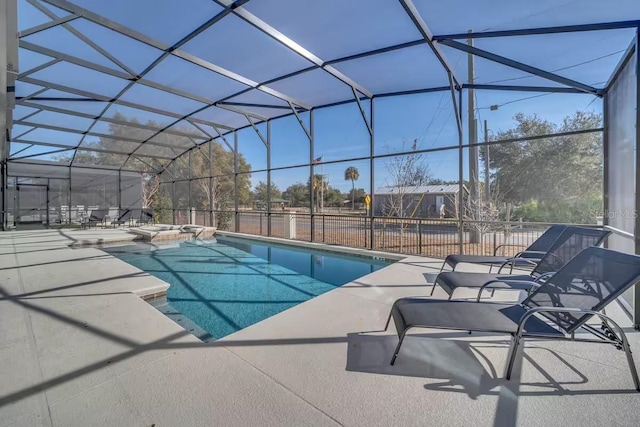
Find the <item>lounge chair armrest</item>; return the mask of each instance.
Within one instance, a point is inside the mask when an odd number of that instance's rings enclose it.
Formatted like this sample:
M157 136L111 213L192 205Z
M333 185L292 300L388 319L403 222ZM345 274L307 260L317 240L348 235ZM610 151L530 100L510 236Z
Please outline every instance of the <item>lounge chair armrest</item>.
M626 337L622 328L609 317L600 312L592 310L568 307L535 307L529 309L524 313L519 322L516 337L519 339L522 335L526 322L529 318L537 313L578 313L587 314L599 317L602 321L602 322L608 326L612 325L618 333L617 334L621 341L627 344Z
M498 270L498 274L500 274L503 268L509 265L513 267L515 266L515 261L523 262L529 264L534 267L537 265L540 260L539 259L527 258L510 258L500 266Z
M541 259L546 253L547 252L541 251L532 251L526 250L517 253L511 258L522 258L524 254L525 255L539 255Z
M535 278L534 282L539 283L541 282L539 281L545 281L549 278L553 276L556 272L547 272L542 274L541 274Z
M522 244L501 244L496 247L494 251L494 256L497 256L498 249L502 248L503 247L526 247L526 245Z
M480 302L479 301L483 291L487 289L500 288L505 288L505 286L498 286L495 284L503 284L510 285L508 284L525 285L528 289L540 287L542 285L536 282L533 277L531 281L527 280L519 280L501 279L497 279L491 280L483 284L479 289L476 301Z

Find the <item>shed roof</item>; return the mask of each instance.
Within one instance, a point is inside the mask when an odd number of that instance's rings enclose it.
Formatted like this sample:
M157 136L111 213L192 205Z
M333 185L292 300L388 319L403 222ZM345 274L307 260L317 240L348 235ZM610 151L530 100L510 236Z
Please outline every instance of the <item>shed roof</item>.
M388 186L380 187L375 191L375 195L407 194L424 194L428 193L437 194L444 194L459 193L459 184L446 184L444 185L433 185L411 186L402 187L400 186Z

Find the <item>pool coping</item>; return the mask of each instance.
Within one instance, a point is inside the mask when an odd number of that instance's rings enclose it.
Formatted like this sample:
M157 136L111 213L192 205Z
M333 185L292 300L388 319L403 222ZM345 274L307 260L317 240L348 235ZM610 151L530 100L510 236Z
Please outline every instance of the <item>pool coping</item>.
M330 245L325 243L310 242L269 236L261 236L235 232L223 231L218 230L215 235L234 237L262 242L272 243L276 243L284 245L296 246L298 247L342 254L352 255L380 260L401 261L413 255L399 254L395 253L358 248L354 248L343 246Z

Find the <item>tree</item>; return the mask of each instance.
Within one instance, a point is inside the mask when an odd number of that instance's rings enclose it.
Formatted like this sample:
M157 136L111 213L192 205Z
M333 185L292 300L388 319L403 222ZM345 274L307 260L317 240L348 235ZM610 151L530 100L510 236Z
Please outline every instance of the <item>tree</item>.
M585 133L491 145L489 162L491 173L491 187L500 187L500 200L513 203L516 207L515 214L528 220L540 218L550 221L569 221L583 218L584 207L597 204L601 207L603 167L602 148L602 136L600 132ZM499 132L493 138L498 141L503 139L522 138L599 128L603 122L600 114L579 111L565 118L559 125L534 115L517 114L514 118L515 128ZM544 214L536 211L545 210ZM523 209L516 208L523 205Z
M297 183L289 186L283 193L282 198L289 200L291 207L309 207L309 186L302 183Z
M363 200L366 195L365 189L361 188L356 188L358 189L351 189L347 195L349 199L359 201L359 203L363 203Z
M355 208L355 181L359 179L359 172L357 168L353 166L349 166L345 171L344 177L345 181L349 181L349 179L352 183L352 210L356 209Z
M387 179L386 184L391 190L391 194L387 196L383 207L383 211L387 216L400 217L405 217L411 206L411 202L407 196L408 187L424 185L428 184L431 179L431 174L427 164L426 164L422 153L417 153L417 140L414 140L409 154L401 155L387 158L385 162L385 167L387 174ZM390 147L387 147L387 151L391 151Z
M324 194L325 202L326 206L338 207L342 206L344 200L344 196L339 189L335 188L329 186Z
M319 210L319 209L324 203L324 196L325 196L330 185L326 181L324 175L319 174L315 174L308 182L309 187L314 191L315 208Z
M109 123L109 136L104 136L94 140L85 140L82 146L99 151L78 150L74 156L59 156L58 161L69 163L72 159L74 164L103 165L141 172L143 186L141 197L144 207L153 207L156 211L163 210L194 208L205 211L214 210L216 217L216 225L221 228L226 227L231 217L236 193L234 164L236 159L233 152L222 139L205 143L193 149L196 140L190 137L163 132L156 135L157 131L164 128L168 124L151 121L146 122L143 127L135 127L141 123L135 118L128 118L118 113L113 118L122 123ZM240 204L250 204L252 197L251 188L251 167L242 154L238 153L237 195ZM188 179L191 191L180 191L175 193L175 200L171 200L170 182L176 181L176 185ZM129 139L141 141L152 140L153 144L146 145L156 155L161 157L147 157L142 150L137 150L140 144ZM194 135L194 127L172 126L172 130ZM172 221L172 215L163 215L164 221ZM109 153L101 150L121 151L122 154Z
M268 194L269 190L266 183L262 181L259 181L254 190L254 203L258 203L266 207L267 201L269 198ZM271 183L270 188L270 196L271 200L276 199L282 198L282 194L278 188L274 183Z

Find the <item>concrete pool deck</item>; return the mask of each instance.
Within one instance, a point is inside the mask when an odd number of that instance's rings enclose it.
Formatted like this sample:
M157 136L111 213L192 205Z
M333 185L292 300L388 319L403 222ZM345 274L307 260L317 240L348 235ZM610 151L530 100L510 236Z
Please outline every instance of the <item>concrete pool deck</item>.
M381 330L394 300L401 296L430 294L424 274L438 271L442 261L412 256L215 342L205 345L138 297L167 289L163 282L93 247L70 249L69 244L80 241L115 242L133 238L122 230L45 230L0 233L0 426L73 425L137 426L246 425L274 426L337 425L361 426L394 425L640 425L640 393L635 393L623 353L610 346L564 342L530 342L511 382L502 379L509 337L503 336L423 330L407 338L395 366L387 365L397 340L393 327L387 332L361 332ZM640 361L640 337L616 303L606 310L627 329L637 365ZM435 297L445 294L436 288ZM505 292L500 297L514 296Z

